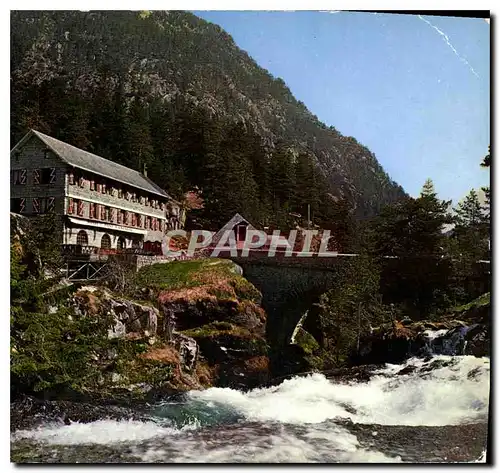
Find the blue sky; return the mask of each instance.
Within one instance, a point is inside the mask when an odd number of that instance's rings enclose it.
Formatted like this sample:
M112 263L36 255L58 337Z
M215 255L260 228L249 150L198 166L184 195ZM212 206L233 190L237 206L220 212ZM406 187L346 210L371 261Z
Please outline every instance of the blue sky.
M412 195L417 196L426 178L431 177L441 198L456 201L470 190L488 184L490 174L479 166L490 142L490 26L483 19L427 16L422 17L448 36L449 46L443 35L416 15L355 13L289 12L256 12L196 11L197 15L222 27L232 36L238 46L249 53L258 63L276 77L282 77L297 99L302 101L320 120L344 134L352 136L372 150L386 171Z

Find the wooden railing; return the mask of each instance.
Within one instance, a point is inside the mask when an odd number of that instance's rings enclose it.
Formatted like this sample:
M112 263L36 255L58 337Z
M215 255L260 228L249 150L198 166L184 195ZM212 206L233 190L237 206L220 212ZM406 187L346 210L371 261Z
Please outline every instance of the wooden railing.
M134 255L155 256L159 254L154 251L146 250L139 248L114 249L110 248L100 248L95 246L87 245L64 244L62 247L62 254L66 256L80 256L97 255L101 256L114 255Z
M84 255L97 254L99 249L98 247L87 245L74 245L66 244L62 246L62 251L63 255Z

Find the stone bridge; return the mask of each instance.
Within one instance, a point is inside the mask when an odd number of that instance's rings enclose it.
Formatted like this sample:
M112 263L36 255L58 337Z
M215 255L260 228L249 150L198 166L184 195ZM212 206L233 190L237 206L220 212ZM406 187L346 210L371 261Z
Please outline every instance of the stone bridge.
M320 295L333 288L337 282L340 265L359 255L353 254L339 254L335 256L319 256L315 254L310 257L291 256L287 257L281 252L270 258L265 252L253 252L247 257L228 257L242 268L244 277L260 290L263 296L262 305L268 315L267 330L267 338L272 346L281 347L289 344L293 331L304 313L318 300ZM478 261L477 263L484 273L483 279L490 280L490 261ZM489 284L484 287L484 292L490 290ZM395 257L385 257L391 260Z
M312 304L318 300L319 296L335 286L339 265L352 255L345 255L334 257L302 257L294 256L286 257L277 255L273 257L264 256L258 257L231 257L232 261L242 267L244 277L260 290L263 296L262 305L268 315L268 339L273 345L280 346L288 344L295 328L301 317Z

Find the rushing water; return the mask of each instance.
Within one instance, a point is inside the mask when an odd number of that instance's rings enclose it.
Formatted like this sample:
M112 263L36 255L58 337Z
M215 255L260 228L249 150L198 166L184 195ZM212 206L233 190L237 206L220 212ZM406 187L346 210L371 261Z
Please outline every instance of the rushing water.
M374 374L369 382L339 384L318 373L286 380L277 386L253 390L246 393L226 388L216 388L190 392L179 402L165 402L152 406L143 421L102 419L91 423L46 423L34 429L17 431L10 436L15 461L70 462L350 462L452 461L457 452L469 447L471 458L459 457L461 461L484 461L485 435L489 396L489 358L438 355L428 361L413 358L404 365L388 365ZM403 368L414 367L406 374L398 374ZM470 431L479 432L483 437L473 437Z

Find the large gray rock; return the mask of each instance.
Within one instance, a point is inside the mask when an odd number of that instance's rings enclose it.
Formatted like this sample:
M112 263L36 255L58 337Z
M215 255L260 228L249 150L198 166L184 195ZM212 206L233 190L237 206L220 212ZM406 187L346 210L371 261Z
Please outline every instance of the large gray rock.
M186 372L192 372L195 368L198 357L199 349L197 342L192 338L180 333L174 333L173 336L174 345L178 352L179 352L180 358L181 369Z
M108 333L108 338L113 338L122 337L129 333L134 333L148 337L152 337L157 334L158 326L159 311L154 307L142 304L119 297L106 290L92 286L84 286L77 291L73 298L73 306L76 314L80 315L97 317L105 315L111 317L114 322L110 327Z

